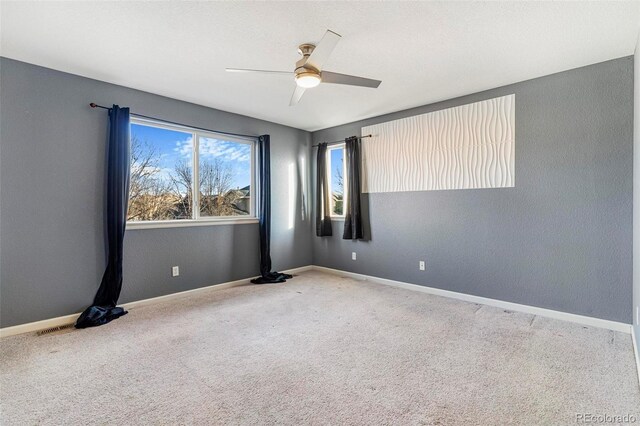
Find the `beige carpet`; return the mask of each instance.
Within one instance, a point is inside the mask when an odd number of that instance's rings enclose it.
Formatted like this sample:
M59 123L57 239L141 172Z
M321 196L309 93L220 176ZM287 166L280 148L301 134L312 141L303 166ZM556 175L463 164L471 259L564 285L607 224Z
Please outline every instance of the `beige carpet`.
M576 424L576 413L617 415L634 414L640 423L640 395L630 335L533 316L310 271L282 285L243 286L135 309L128 315L104 327L42 336L24 335L0 340L1 425L164 424L414 424L418 425L507 424L547 425Z

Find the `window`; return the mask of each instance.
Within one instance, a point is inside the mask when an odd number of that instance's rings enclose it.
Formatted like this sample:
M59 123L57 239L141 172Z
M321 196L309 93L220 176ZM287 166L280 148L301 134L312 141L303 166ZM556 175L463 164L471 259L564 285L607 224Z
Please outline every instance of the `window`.
M187 223L213 221L223 219L255 219L254 206L254 141L238 139L188 128L168 125L148 120L131 119L131 168L128 219L129 224L149 222Z
M331 216L336 217L344 217L345 179L346 174L344 158L344 145L337 145L327 148L327 164L329 168L328 172L330 200Z

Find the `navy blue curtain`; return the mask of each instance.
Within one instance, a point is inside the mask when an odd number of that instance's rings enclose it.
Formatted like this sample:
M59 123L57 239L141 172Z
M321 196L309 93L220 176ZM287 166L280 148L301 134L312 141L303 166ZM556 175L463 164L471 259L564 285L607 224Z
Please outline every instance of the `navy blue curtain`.
M257 144L258 152L258 183L259 187L258 202L259 227L260 243L260 272L261 276L250 281L255 284L276 283L280 283L292 278L292 275L271 271L272 266L270 252L270 231L271 209L271 193L270 170L270 135L263 135L258 138Z
M363 238L363 222L360 197L361 197L360 170L360 142L357 137L353 136L345 139L345 148L347 183L347 192L345 220L343 235L343 239L350 239L354 240Z
M319 143L317 148L316 171L317 176L316 181L316 235L320 237L325 236L332 236L332 227L330 213L329 185L328 181L326 157L327 157L327 143Z
M129 108L121 108L114 104L109 111L109 134L107 160L107 187L106 214L107 248L108 256L107 265L99 288L92 305L83 312L76 322L75 328L84 328L102 325L127 313L124 309L116 306L122 288L123 243L126 223L129 192L130 160L130 117Z

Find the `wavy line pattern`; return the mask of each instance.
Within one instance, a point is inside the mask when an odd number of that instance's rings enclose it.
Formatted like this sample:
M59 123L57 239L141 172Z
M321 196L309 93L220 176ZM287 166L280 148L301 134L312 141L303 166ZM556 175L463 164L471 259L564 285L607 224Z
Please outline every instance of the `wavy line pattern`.
M361 128L363 134L372 134L373 138L363 139L362 148L363 174L362 178L363 192L387 192L485 188L515 187L515 94L479 102Z

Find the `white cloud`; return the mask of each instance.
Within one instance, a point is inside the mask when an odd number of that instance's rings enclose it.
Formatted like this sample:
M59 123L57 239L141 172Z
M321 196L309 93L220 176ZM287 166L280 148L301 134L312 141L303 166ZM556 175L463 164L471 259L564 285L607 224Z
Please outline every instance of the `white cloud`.
M199 144L200 157L212 157L219 158L224 161L235 162L249 162L251 158L251 150L250 145L209 138L201 138ZM184 158L190 159L192 155L193 141L191 137L182 141L176 141L174 151Z
M173 151L177 152L181 156L185 158L190 159L192 155L193 145L193 138L189 137L188 139L181 141L176 141L176 146Z
M250 161L251 155L250 145L237 143L210 138L201 138L199 146L201 156L210 156L220 158L224 161L231 161L246 162Z

